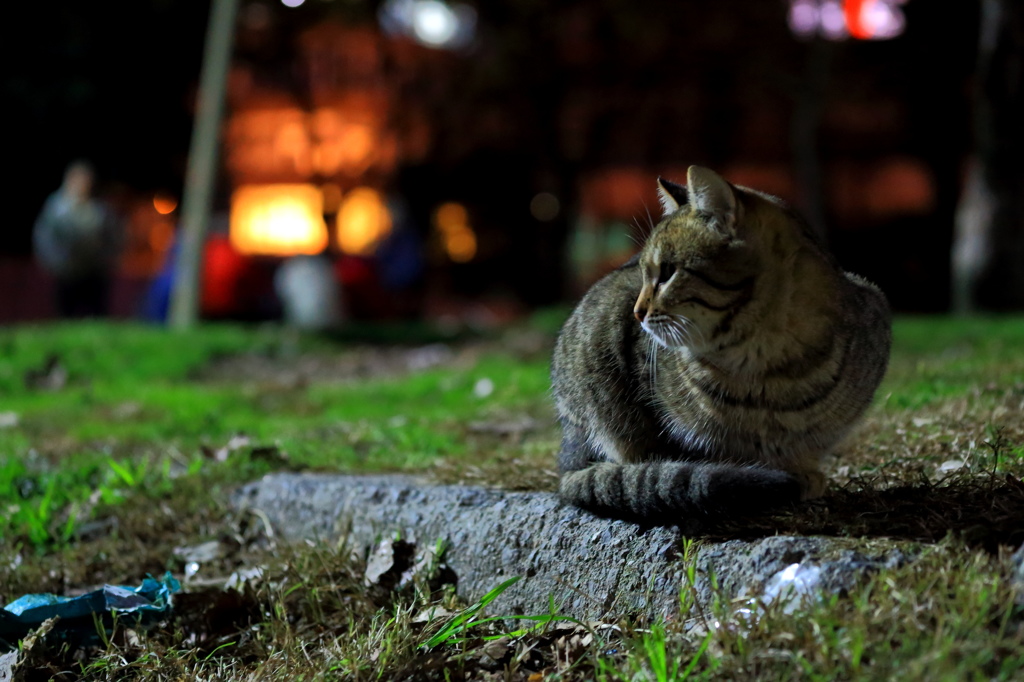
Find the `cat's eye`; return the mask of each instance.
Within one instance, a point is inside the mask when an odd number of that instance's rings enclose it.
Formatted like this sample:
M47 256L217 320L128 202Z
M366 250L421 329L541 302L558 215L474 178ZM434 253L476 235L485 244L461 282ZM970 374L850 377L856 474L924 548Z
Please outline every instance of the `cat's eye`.
M667 282L673 276L676 271L676 266L670 263L662 263L659 268L658 279L657 283L659 286Z

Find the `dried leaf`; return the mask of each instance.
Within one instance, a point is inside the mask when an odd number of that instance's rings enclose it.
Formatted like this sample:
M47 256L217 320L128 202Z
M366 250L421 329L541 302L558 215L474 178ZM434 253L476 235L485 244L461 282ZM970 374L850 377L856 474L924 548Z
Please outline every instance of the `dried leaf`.
M511 640L507 637L501 637L500 639L494 640L486 643L482 648L483 653L494 661L501 662L508 654L511 644Z
M175 547L173 551L174 555L185 562L193 562L202 563L209 562L227 555L227 548L219 541L213 540L192 546L180 547Z
M457 613L439 606L433 606L419 612L411 621L413 623L427 623L436 620L450 617Z
M212 458L222 462L227 460L230 455L242 448L249 446L251 442L249 437L243 434L237 434L231 437L226 445L215 452Z
M961 460L947 460L940 465L937 469L938 473L946 473L958 470L965 466L965 462Z
M13 682L14 678L15 669L19 663L20 655L18 651L12 651L0 656L0 682Z
M368 586L379 584L382 576L388 573L394 567L394 550L392 541L389 539L385 539L378 544L368 558L366 568L364 575L364 584Z
M368 559L364 577L364 585L369 586L378 585L387 589L391 589L398 585L403 573L408 570L413 559L416 548L413 544L400 540L383 539L373 550Z
M265 571L263 567L259 566L252 567L238 570L231 574L224 585L225 589L231 589L240 590L243 586L255 584L262 580Z

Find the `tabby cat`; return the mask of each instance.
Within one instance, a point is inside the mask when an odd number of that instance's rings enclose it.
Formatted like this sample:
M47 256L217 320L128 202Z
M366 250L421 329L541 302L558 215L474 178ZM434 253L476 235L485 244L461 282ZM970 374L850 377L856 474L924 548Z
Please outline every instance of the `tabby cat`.
M866 409L887 367L890 345L890 311L884 295L873 284L841 270L808 225L779 199L728 183L711 170L690 166L685 186L658 179L664 214L637 256L592 286L563 327L556 346L552 367L553 391L563 431L560 495L566 501L602 514L661 524L691 525L818 496L826 486L820 460L843 438Z

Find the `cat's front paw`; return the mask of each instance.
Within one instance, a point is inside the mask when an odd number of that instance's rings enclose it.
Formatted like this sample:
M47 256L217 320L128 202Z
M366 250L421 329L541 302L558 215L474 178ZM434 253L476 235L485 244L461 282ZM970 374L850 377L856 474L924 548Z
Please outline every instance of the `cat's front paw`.
M826 476L822 472L815 470L800 472L793 474L800 484L801 492L800 498L802 502L822 497L826 489L828 481Z

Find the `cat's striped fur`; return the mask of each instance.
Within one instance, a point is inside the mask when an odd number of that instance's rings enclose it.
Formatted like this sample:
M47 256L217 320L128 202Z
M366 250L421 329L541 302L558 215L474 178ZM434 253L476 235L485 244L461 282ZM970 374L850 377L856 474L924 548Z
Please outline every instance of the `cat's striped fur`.
M819 469L821 459L844 437L869 404L887 365L890 342L890 312L884 295L873 285L840 269L806 224L778 199L727 183L711 170L690 167L686 187L659 180L665 214L635 258L591 287L559 334L552 367L553 390L563 430L560 493L564 500L600 513L660 523L692 524L708 517L749 512L821 494L826 483Z

